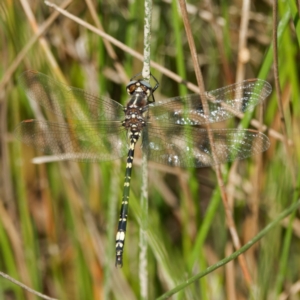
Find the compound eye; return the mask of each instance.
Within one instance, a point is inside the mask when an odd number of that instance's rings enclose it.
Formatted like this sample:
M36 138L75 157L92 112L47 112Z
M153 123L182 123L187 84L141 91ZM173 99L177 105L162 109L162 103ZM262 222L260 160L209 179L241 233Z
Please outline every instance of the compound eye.
M131 95L132 94L133 94L136 89L136 85L134 83L130 85L127 85L127 89L126 87L127 90L127 93Z
M136 85L136 81L132 81L127 85L126 89L128 93L129 94L133 94L137 87Z

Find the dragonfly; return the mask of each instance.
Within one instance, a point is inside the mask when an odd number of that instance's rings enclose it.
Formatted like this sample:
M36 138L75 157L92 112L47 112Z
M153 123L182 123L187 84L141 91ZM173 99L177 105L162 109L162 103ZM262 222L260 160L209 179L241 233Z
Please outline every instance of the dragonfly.
M116 237L116 267L122 267L128 212L130 186L134 155L136 144L140 139L142 149L148 160L174 167L193 168L207 167L249 157L267 150L270 144L268 137L259 131L248 129L212 129L202 128L207 124L224 121L238 113L253 110L255 106L262 103L270 95L272 88L268 82L260 79L250 79L201 94L194 94L171 98L161 101L155 101L154 94L159 85L155 77L151 75L155 82L154 88L145 78L137 79L137 75L132 78L126 88L129 95L129 100L125 106L116 101L105 96L95 96L83 90L63 84L42 73L30 70L24 72L18 80L29 98L57 116L59 122L32 119L21 122L15 129L15 136L21 141L47 154L55 155L59 160L70 160L82 162L89 162L110 161L127 156L125 175L121 208Z

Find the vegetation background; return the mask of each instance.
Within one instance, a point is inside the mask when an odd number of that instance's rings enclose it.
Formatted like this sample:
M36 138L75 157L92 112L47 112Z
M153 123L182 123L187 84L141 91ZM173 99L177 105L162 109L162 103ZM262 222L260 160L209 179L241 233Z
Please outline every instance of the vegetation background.
M141 179L140 159L134 166L131 192L129 221L123 269L114 268L114 243L125 169L125 160L95 164L68 162L54 162L46 164L32 164L31 159L42 154L38 150L25 146L14 138L13 130L20 121L37 117L36 112L17 83L18 76L26 69L34 69L96 95L106 95L124 104L127 99L125 88L127 80L142 69L142 62L125 51L113 46L117 59L111 58L102 38L63 15L59 15L38 41L29 45L36 32L54 11L41 1L22 0L18 1L2 0L0 4L0 135L0 270L34 289L57 299L140 299L141 283L138 270ZM250 117L258 119L267 126L261 128L271 139L271 147L262 155L222 167L231 207L242 244L246 243L281 212L299 197L300 95L299 97L300 51L299 1L287 0L279 2L278 58L281 91L287 134L283 134L275 91ZM219 190L213 169L176 170L149 163L149 217L148 284L149 299L153 299L234 252L227 226ZM252 1L247 9L247 0L190 1L188 5L189 18L207 91L245 79L257 77L268 80L274 88L272 40L272 0ZM229 263L182 290L173 299L300 299L300 225L299 214L294 214L279 225L244 254L253 282L248 286L237 260ZM196 82L185 32L176 1L166 0L153 2L151 54L153 61L182 77L185 81ZM100 21L105 32L139 53L143 54L143 1L74 1L66 8L69 12L87 23L98 26ZM191 93L184 84L175 81L155 68L150 70L160 83L155 99L162 99ZM0 276L0 299L39 299L33 295ZM238 127L241 121L236 119L218 126ZM289 147L284 147L284 140L288 140ZM142 151L137 151L138 159Z

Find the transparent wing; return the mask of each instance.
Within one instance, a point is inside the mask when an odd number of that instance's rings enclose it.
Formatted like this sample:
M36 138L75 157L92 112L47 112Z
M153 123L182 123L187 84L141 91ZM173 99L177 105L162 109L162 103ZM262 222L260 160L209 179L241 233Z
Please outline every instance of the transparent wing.
M215 152L215 160L212 153L212 149L207 130L190 126L170 125L166 125L161 127L157 127L149 125L143 132L143 138L142 143L143 151L147 152L148 159L163 164L180 167L206 167L248 157L262 152L268 149L270 143L268 138L264 134L254 130L244 130L232 129L210 130L214 140Z
M56 114L70 119L103 121L108 120L120 120L124 117L123 106L117 102L107 97L102 96L98 97L89 94L83 90L60 83L41 73L31 70L23 73L19 78L20 83L29 98Z
M113 160L125 156L128 150L126 130L121 126L120 122L99 122L81 123L73 122L68 124L34 120L27 120L20 123L15 130L15 134L18 139L28 145L32 146L46 154L50 154L57 155L59 159L65 159L79 161L104 161Z
M181 125L189 124L190 125L198 125L223 121L234 116L235 112L243 112L251 110L259 103L263 102L266 97L271 93L272 89L271 85L266 81L259 79L251 79L231 85L205 93L204 95L194 94L181 97L170 98L163 102L158 102L148 105L150 121L155 120L162 122L166 122ZM207 117L204 112L204 104L201 100L205 97L207 100L207 107L209 111L209 115Z

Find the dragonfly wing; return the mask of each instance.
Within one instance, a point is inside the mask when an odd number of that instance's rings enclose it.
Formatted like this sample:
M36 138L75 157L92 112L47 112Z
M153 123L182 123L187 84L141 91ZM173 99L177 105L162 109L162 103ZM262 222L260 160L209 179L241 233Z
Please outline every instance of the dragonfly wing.
M34 120L27 120L20 123L15 130L15 136L21 141L30 146L32 146L46 154L56 155L60 159L79 161L104 161L113 160L125 156L128 150L128 145L126 131L119 122L99 122L81 123L77 122L67 123L58 123Z
M263 102L270 94L272 91L272 87L267 81L260 79L254 78L256 79L250 79L221 88L211 91L206 93L209 102L214 103L221 103L223 102L227 105L232 109L239 112L244 112L253 110L256 105Z
M42 73L30 70L23 73L19 78L19 82L25 91L28 97L50 111L51 111L57 115L63 116L69 119L86 120L99 120L103 121L108 120L120 120L124 117L123 106L117 102L107 97L102 96L98 97L92 95L80 89L68 86L62 83L56 81Z
M271 85L266 81L259 79L250 79L242 82L231 85L202 94L195 94L179 97L171 98L162 102L157 102L149 105L149 121L168 122L180 125L198 125L223 121L234 116L236 113L251 110L259 103L263 102L266 97L271 93L272 89ZM209 115L204 114L205 109L209 111ZM203 98L206 98L207 102L203 102Z
M213 156L211 144L207 130L189 126L167 125L162 127L149 126L143 132L143 139L142 143L143 150L147 153L148 159L166 165L181 167L206 167L248 157L265 151L270 145L269 139L262 133L252 130L225 129L217 130L209 130L213 137L214 143L215 157Z

